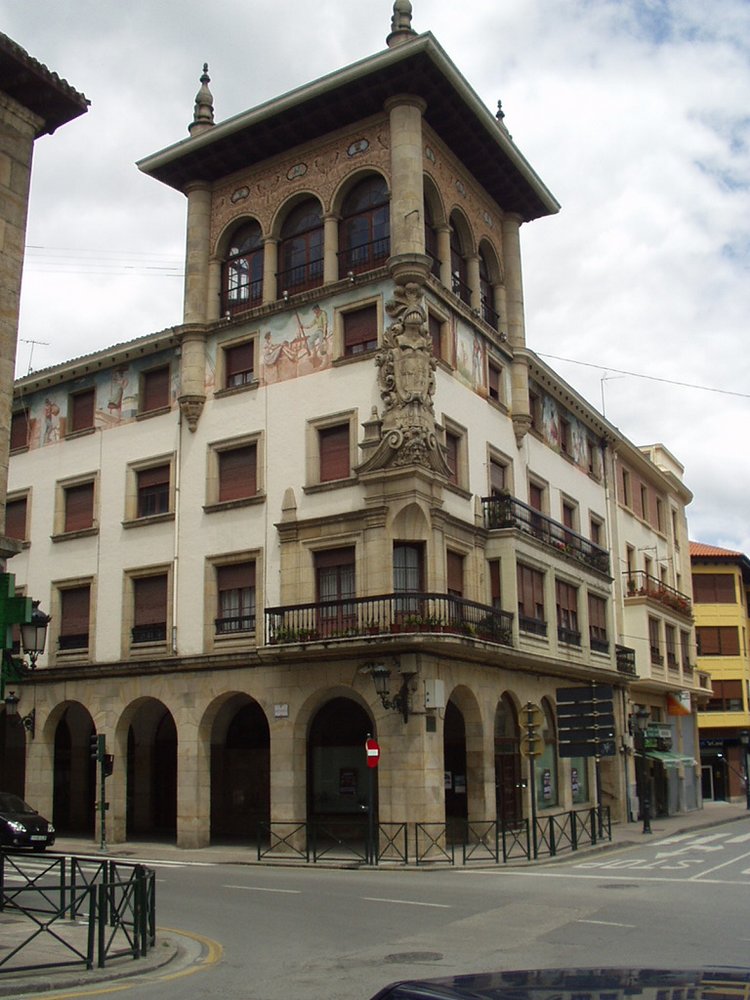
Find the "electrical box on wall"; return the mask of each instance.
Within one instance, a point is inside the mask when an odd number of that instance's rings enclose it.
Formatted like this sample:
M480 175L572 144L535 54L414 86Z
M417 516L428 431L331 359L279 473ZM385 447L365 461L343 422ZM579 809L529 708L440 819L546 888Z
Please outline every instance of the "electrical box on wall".
M424 679L424 686L425 700L424 702L426 710L431 710L445 709L446 705L445 700L445 684L443 680L435 679Z

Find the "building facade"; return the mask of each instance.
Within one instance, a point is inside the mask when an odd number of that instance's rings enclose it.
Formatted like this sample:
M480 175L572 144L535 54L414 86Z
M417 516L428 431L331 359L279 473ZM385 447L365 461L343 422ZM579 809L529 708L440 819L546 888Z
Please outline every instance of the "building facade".
M690 546L698 654L698 662L711 678L711 697L699 714L699 725L704 799L743 801L747 796L747 756L750 739L750 653L748 649L750 606L750 559L742 553L691 541Z
M47 600L52 619L49 650L23 696L34 698L38 728L25 762L28 793L62 831L94 833L95 775L89 752L91 733L104 734L115 765L108 785L110 838L166 834L187 848L230 837L254 839L261 822L281 836L305 823L356 822L374 810L383 831L405 824L456 833L474 822L503 822L603 803L621 820L634 811L633 762L628 720L637 704L667 728L669 695L679 695L689 724L673 728L680 790L664 796L664 810L695 808L694 706L701 689L690 658L670 659L682 632L693 649L685 519L689 494L666 448L636 448L527 348L524 322L520 226L559 209L555 200L431 35L412 31L410 3L397 0L385 51L218 125L205 68L188 137L138 164L145 173L185 193L188 207L184 317L180 325L18 380L13 416L11 477L14 532L24 547L13 565L17 585ZM556 709L558 687L603 685L612 686L616 733L601 761L559 754ZM522 754L525 705L535 705L541 724L534 763ZM368 734L378 739L382 753L372 800L363 746ZM647 508L617 490L624 467L645 486Z

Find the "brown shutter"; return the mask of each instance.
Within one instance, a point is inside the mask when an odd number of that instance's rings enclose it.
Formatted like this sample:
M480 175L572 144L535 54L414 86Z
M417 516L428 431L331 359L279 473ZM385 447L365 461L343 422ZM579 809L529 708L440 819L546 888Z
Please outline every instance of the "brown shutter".
M257 459L255 444L219 452L219 501L226 501L250 497L255 495L257 491L257 480L256 471Z
M83 530L93 525L94 483L90 482L65 489L65 516L64 531L69 532Z
M10 450L28 447L29 427L28 413L25 409L12 414L11 422L10 445Z
M446 445L446 459L450 472L449 481L457 486L458 482L459 441L459 436L447 432L445 437Z
M505 492L505 467L498 461L490 460L490 492L492 496L498 496Z
M606 631L606 601L595 595L589 594L589 620L592 627L598 628Z
M95 391L93 389L78 393L71 397L70 420L70 431L76 431L89 428L94 427L95 402Z
M141 470L138 473L138 490L146 488L168 484L170 479L170 465L163 465Z
M336 567L354 565L355 561L355 551L354 547L344 547L315 552L314 556L315 570Z
M255 564L251 562L244 562L217 567L217 588L219 592L255 587Z
M61 617L60 636L81 635L89 632L90 587L87 586L60 591L61 607Z
M167 616L167 575L139 578L134 580L134 622L136 626L143 625L162 624L166 622Z
M529 506L542 513L543 507L543 489L539 486L533 483L531 483L529 487Z
M226 348L224 352L225 368L225 387L244 384L252 380L254 368L254 345L252 340L232 347Z
M319 437L320 467L320 481L325 482L348 478L350 474L349 424L326 428L322 428L318 431Z
M432 343L432 348L433 354L436 359L442 358L442 321L435 315L430 313L428 319L428 327L430 336Z
M501 597L501 587L500 564L500 560L491 560L489 563L489 570L491 603L493 608L502 608Z
M450 595L461 597L463 593L464 558L459 554L448 550L447 555L447 590Z
M142 381L142 390L143 394L141 410L145 412L169 406L169 365L143 373Z
M6 506L5 528L5 532L8 537L26 541L27 502L27 498L25 497L8 502Z
M377 307L373 305L343 314L344 332L344 355L350 356L376 349L378 340L377 329Z

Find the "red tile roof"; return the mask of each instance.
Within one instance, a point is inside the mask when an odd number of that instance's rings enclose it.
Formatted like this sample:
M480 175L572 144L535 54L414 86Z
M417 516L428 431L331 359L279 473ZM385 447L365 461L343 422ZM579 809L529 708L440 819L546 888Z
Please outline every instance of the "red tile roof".
M744 553L697 542L691 541L689 543L690 557L742 558Z

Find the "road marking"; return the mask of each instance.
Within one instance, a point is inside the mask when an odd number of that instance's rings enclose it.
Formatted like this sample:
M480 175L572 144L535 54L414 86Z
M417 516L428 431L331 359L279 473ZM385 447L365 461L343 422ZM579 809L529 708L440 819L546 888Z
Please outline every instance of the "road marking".
M704 872L698 873L692 877L692 880L696 880L704 875L711 874L711 873L727 866L743 860L750 856L750 852L731 859L721 864L717 865L712 868L708 869Z
M378 902L402 905L420 906L424 907L439 908L451 908L451 906L447 904L441 904L418 901L400 899L369 897L362 897L364 901Z
M750 833L749 833L730 838L730 839L726 842L730 844L747 842L750 838Z
M236 885L224 885L223 888L250 891L283 894L301 894L302 890L283 889Z
M675 877L651 875L639 875L638 871L631 871L626 875L611 874L607 871L600 870L598 874L581 874L574 872L552 872L532 871L525 869L511 869L503 871L496 871L482 870L461 872L465 875L481 875L485 877L492 875L499 877L525 876L532 878L566 878L603 881L619 881L632 882L639 879L644 885L650 882L680 882L687 883L695 881L695 876L681 878ZM746 887L750 882L740 882L736 880L710 879L704 879L702 884L726 885L736 887Z
M623 928L634 928L636 925L599 920L589 919L577 919L575 922Z

